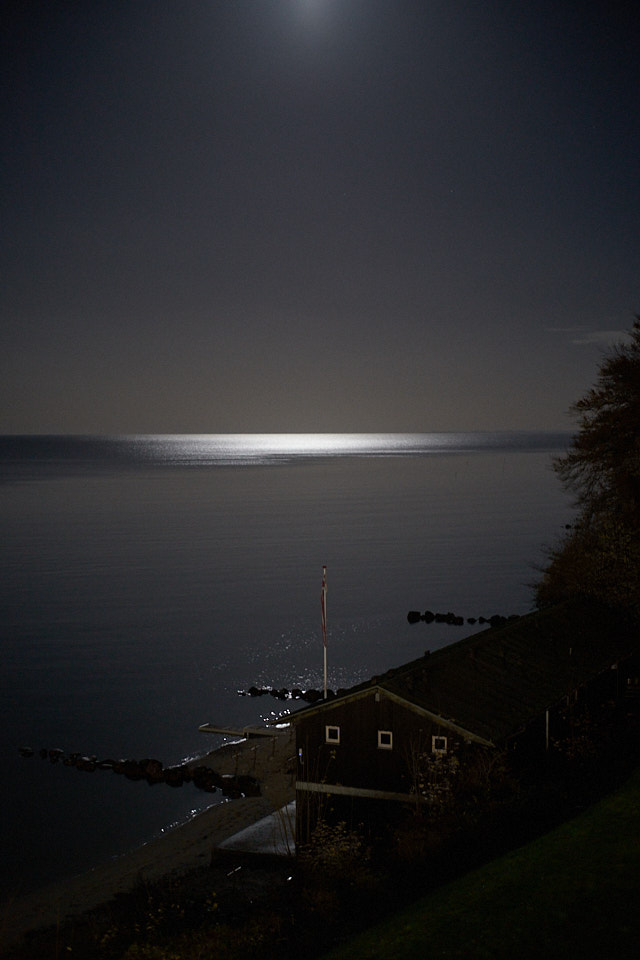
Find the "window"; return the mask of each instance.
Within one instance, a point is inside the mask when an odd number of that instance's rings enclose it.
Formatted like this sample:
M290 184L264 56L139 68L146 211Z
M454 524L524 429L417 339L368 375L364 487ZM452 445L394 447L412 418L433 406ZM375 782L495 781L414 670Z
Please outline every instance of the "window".
M432 754L438 754L443 755L447 753L447 737L443 736L437 736L433 735L432 738Z
M379 730L378 733L378 748L380 749L391 750L393 747L393 735L391 731Z
M340 743L340 726L335 726L327 725L325 728L325 740L327 743L338 744Z

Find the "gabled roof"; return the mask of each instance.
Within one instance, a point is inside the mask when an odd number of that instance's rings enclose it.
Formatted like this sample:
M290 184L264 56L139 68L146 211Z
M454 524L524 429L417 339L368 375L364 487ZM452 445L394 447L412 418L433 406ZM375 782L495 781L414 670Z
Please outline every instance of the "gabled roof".
M640 649L637 631L606 608L588 603L568 602L510 621L505 625L477 633L354 687L339 696L293 713L290 718L294 723L376 689L446 722L487 742L498 743L517 733L574 690Z

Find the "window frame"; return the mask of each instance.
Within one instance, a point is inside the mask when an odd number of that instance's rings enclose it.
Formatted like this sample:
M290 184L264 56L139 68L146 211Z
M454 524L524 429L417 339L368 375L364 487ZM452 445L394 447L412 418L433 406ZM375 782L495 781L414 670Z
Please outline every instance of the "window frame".
M328 723L325 727L325 743L335 745L339 745L341 741L341 735L340 726L336 725L329 725ZM336 735L331 737L330 733L331 731L335 731Z
M379 750L385 750L389 751L393 750L393 732L390 730L383 730L379 729L377 733L378 735L378 743L377 745ZM382 738L384 737L389 737L389 743L383 743Z
M448 752L448 740L447 736L441 735L432 735L432 754L436 755L445 756ZM444 746L443 747L437 746L437 742L443 742Z

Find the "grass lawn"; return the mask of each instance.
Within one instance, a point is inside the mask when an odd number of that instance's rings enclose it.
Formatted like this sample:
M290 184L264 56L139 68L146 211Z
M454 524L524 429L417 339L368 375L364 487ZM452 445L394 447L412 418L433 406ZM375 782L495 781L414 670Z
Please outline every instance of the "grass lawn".
M322 960L383 960L430 960L434 958L517 960L524 958L597 958L601 960L619 960L640 956L640 770L636 772L624 787L552 832L434 892L359 937L326 955Z

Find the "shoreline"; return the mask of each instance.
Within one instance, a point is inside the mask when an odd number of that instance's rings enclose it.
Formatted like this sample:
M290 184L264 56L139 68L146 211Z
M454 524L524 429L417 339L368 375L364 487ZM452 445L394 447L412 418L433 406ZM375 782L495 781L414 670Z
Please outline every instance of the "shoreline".
M228 800L215 803L188 820L132 850L77 876L51 884L22 896L5 900L0 906L0 950L12 944L24 934L37 929L56 925L110 901L119 894L127 893L141 882L154 882L168 875L182 874L211 862L214 851L226 840L291 802L295 796L295 747L294 732L291 726L271 736L230 742L189 762L189 766L210 765L223 775L252 775L260 782L260 796Z

